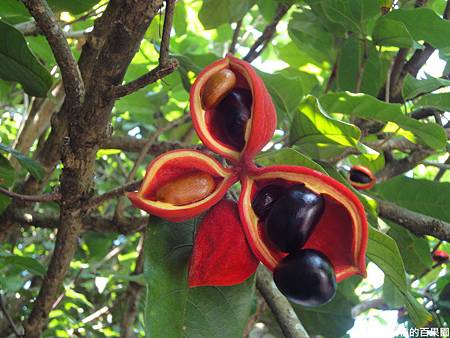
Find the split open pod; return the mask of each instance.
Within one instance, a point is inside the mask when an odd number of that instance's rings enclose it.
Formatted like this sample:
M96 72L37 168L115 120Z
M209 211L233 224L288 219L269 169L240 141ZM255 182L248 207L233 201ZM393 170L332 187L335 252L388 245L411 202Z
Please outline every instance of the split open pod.
M326 175L308 168L295 166L272 166L259 168L253 163L255 155L270 141L276 126L276 113L270 96L263 82L251 65L232 56L228 56L205 68L198 76L190 91L190 108L194 127L201 140L211 150L229 160L230 166L224 166L208 155L195 150L176 150L164 154L151 161L139 191L127 195L134 205L150 213L172 221L182 221L205 213L195 235L189 270L189 286L226 286L241 283L252 275L260 261L272 270L278 287L292 301L311 306L323 304L333 297L337 282L354 274L365 275L365 254L368 233L365 212L359 200L348 188ZM227 200L224 196L228 189L239 180L241 184L239 202ZM309 284L318 289L318 294L304 293ZM321 285L328 286L327 293L320 293ZM318 278L322 279L320 283L313 282ZM295 280L285 280L292 275Z

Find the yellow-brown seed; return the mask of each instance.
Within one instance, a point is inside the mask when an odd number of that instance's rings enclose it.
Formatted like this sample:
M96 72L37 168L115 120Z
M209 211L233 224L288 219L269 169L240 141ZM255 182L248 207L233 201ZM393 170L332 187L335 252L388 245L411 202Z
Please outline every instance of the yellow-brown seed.
M156 200L179 206L196 202L210 195L215 190L215 182L212 176L205 172L191 172L165 184L156 191Z
M206 82L202 89L201 98L202 106L205 110L211 108L221 101L222 97L223 98L235 87L237 79L235 74L229 69L222 69L222 70L212 75Z

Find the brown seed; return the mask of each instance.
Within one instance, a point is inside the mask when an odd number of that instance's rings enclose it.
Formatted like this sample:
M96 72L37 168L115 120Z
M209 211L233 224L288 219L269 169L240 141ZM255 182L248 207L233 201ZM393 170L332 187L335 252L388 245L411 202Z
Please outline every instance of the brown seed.
M203 172L191 172L165 184L156 191L156 200L179 206L196 202L210 195L215 190L215 182L211 174Z
M233 89L236 84L236 75L229 69L223 69L213 75L208 79L203 87L202 91L201 96L202 107L206 110L211 108L214 106Z

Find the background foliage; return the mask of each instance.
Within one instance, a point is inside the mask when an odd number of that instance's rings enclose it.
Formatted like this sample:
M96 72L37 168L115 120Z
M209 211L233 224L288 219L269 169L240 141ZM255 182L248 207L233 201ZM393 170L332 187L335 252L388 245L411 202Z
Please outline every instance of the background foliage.
M366 194L358 194L366 207L371 227L368 252L369 278L365 281L355 276L341 283L336 297L331 303L315 309L293 308L310 335L344 337L356 321L378 317L380 326L386 325L384 311L398 311L399 327L446 326L450 321L450 293L448 263L436 264L431 257L436 249L450 251L447 237L419 236L395 222L395 217L378 212L374 198L392 202L401 207L450 223L450 162L448 150L450 98L450 40L449 3L443 0L418 1L362 0L289 0L285 2L269 0L187 0L176 2L169 54L179 62L178 69L162 79L116 101L111 118L112 136L101 144L96 156L93 195L99 195L143 176L146 166L153 157L168 149L200 146L188 117L188 92L197 72L232 49L238 57L247 57L258 70L272 96L278 115L278 127L273 139L257 160L262 164L285 163L312 167L345 182L345 169L354 164L362 164L374 171L379 179L377 186ZM242 331L256 338L266 332L276 337L283 336L272 314L258 292L254 291L254 277L236 287L187 289L186 268L197 220L175 225L150 218L148 230L146 217L116 194L91 211L57 300L52 308L44 337L115 336L192 337L240 337ZM62 164L49 168L39 155L48 139L52 114L59 110L64 97L60 72L50 47L23 4L15 0L1 0L0 8L0 187L23 194L28 175L42 183L34 194L57 194ZM59 205L54 201L32 203L0 194L0 285L2 301L19 330L30 314L46 273L55 242ZM78 58L97 18L101 17L108 5L104 0L48 0L64 31L73 54ZM154 17L124 77L126 83L158 66L164 10ZM0 315L0 337L14 336L4 311ZM141 153L145 156L135 175L128 176ZM422 234L434 234L424 223ZM142 153L145 144L150 151Z

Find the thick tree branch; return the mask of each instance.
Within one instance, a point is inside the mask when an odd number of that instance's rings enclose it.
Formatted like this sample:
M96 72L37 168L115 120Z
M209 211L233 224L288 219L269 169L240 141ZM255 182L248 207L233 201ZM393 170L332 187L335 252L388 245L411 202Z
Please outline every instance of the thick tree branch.
M244 58L244 61L251 62L259 56L266 47L273 37L276 31L276 27L282 18L288 11L291 5L285 3L281 3L277 8L273 21L265 28L262 34L255 42L251 47L247 54Z
M450 241L450 224L444 221L428 216L415 212L399 206L391 202L379 199L376 199L378 206L378 212L380 217L390 220L408 229L415 234L419 236L429 235L437 238L441 240Z
M280 292L276 287L273 281L273 279L269 271L261 264L258 268L256 278L256 286L269 306L286 338L308 338L309 336L301 323L292 307L288 301Z
M115 98L119 98L130 94L146 86L159 80L173 72L178 66L178 61L175 59L169 59L163 64L158 66L146 74L129 83L113 87L112 92L112 96Z
M84 84L79 69L66 40L64 34L55 17L52 11L45 0L22 0L22 1L36 21L37 24L47 39L55 57L57 63L60 68L63 83L67 98L71 101L72 109L75 110L82 104L85 92Z

